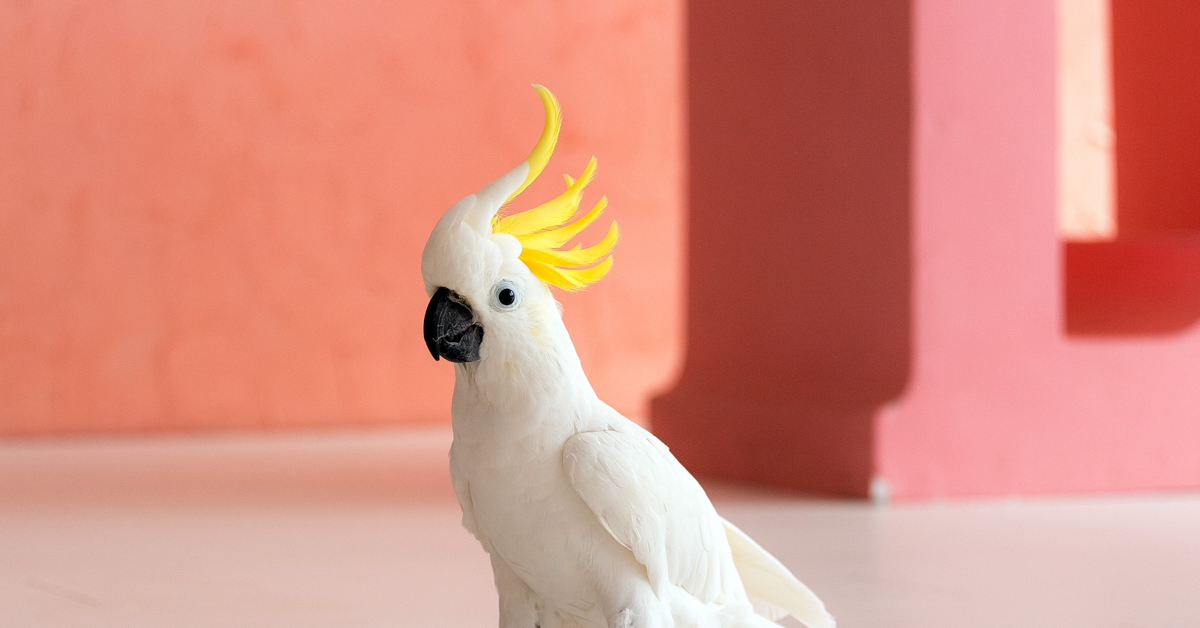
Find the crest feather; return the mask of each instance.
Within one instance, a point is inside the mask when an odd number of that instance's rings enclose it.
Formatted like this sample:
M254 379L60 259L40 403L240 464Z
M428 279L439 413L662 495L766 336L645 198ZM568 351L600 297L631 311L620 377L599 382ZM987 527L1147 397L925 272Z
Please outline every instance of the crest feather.
M557 141L561 125L561 114L558 102L548 89L540 85L533 85L543 103L545 111L545 121L543 130L538 142L526 160L530 167L529 172L525 180L508 198L506 202L512 200L539 176L549 160Z
M581 204L583 189L594 179L597 161L593 156L577 179L564 175L568 188L553 199L531 209L505 217L495 216L492 225L492 233L507 233L517 238L523 248L519 258L541 281L569 291L580 290L600 279L610 270L613 262L610 252L618 240L619 231L614 220L605 236L599 243L584 249L580 244L568 250L561 249L570 240L598 218L608 203L604 196L594 207L579 219L571 222ZM529 165L529 172L524 182L508 197L509 202L529 185L545 168L556 144L561 125L561 115L556 98L544 87L535 85L546 111L546 119L541 137L526 161Z

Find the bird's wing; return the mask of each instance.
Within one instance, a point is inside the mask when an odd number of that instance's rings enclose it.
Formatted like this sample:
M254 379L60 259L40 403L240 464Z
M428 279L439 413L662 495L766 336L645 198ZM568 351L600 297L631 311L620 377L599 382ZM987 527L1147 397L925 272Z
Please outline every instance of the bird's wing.
M722 518L722 522L732 553L732 557L748 596L754 601L761 601L784 610L810 628L834 628L836 622L826 610L821 600L774 557L738 528Z
M747 600L732 560L728 543L721 521L701 487L657 438L634 424L604 430L579 433L568 440L563 451L564 468L573 487L614 538L631 551L638 562L645 566L652 588L661 595L667 583L675 584L705 603Z

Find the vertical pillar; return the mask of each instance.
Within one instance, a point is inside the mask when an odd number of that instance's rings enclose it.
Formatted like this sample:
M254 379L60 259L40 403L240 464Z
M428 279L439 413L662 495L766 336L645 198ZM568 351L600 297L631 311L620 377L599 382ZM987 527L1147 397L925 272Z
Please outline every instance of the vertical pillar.
M726 7L710 1L693 2L689 37L692 181L687 361L678 385L652 404L652 424L683 461L698 472L837 494L866 495L871 486L897 499L1200 487L1200 330L1187 321L1152 334L1134 328L1103 335L1069 333L1075 261L1058 234L1056 3L1044 0L915 0L911 7L880 3L826 3L837 7L795 7L787 3ZM1123 204L1121 60L1120 40L1115 47L1118 203ZM1186 277L1187 263L1167 264L1164 277ZM1158 248L1157 253L1186 261L1190 253ZM1140 304L1151 317L1163 314L1153 302Z
M903 391L909 368L909 168L909 4L904 0L809 2L694 0L688 7L690 209L687 357L678 387L652 403L653 427L693 471L755 481L773 481L840 494L863 494L872 469L871 419L877 406Z

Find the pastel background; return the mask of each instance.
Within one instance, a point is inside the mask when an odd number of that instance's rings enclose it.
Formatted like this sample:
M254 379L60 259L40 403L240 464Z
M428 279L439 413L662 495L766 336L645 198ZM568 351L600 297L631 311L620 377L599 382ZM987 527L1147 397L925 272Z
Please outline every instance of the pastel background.
M421 247L441 211L524 159L540 132L542 112L531 82L548 85L562 102L566 122L547 174L516 202L530 206L558 192L563 172L577 173L594 153L601 167L587 198L605 195L624 232L611 276L584 294L561 296L576 345L599 394L624 413L643 418L648 394L667 384L680 352L682 130L681 7L677 0L603 2L252 2L80 0L0 3L0 435L226 428L448 423L452 369L430 359L419 332L426 300L418 268Z
M700 474L878 501L1191 489L1200 487L1200 212L1197 201L1200 10L1179 0L939 0L808 3L691 1L688 9L690 221L686 360L676 387L653 401L651 423L683 463ZM747 299L733 303L718 297L734 281ZM762 221L748 222L728 211L745 203Z
M588 198L606 194L623 234L612 275L585 293L562 296L568 326L599 396L656 431L688 467L701 474L830 494L891 500L1195 488L1200 485L1200 123L1199 9L1182 0L944 0L556 2L77 2L0 5L0 436L448 424L452 370L429 359L419 331L426 300L419 273L420 248L441 211L525 158L543 119L531 82L550 86L565 111L562 138L547 175L518 199L518 208L551 196L595 154L601 169Z
M449 473L451 366L431 359L419 331L427 301L418 262L426 236L444 209L526 158L544 119L532 82L547 85L561 101L565 119L554 160L514 208L548 199L595 154L600 168L584 202L606 195L622 233L611 274L582 294L560 294L569 330L599 396L653 430L699 480L717 510L789 567L846 628L1194 627L1200 614L1200 156L1200 2L1168 0L0 0L0 626L119 628L495 627L499 610L489 557L462 524Z

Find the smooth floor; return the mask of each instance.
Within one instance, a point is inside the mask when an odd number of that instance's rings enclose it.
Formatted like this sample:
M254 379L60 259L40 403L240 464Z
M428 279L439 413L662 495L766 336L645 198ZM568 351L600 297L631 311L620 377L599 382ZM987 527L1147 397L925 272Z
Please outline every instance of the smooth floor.
M434 429L14 440L0 441L0 627L228 628L479 627L496 626L495 595L485 554L461 527L446 468L449 430ZM1073 627L1099 628L1200 627L1200 494L1166 494L872 506L861 502L812 499L758 489L706 482L719 511L758 540L823 597L843 628Z

